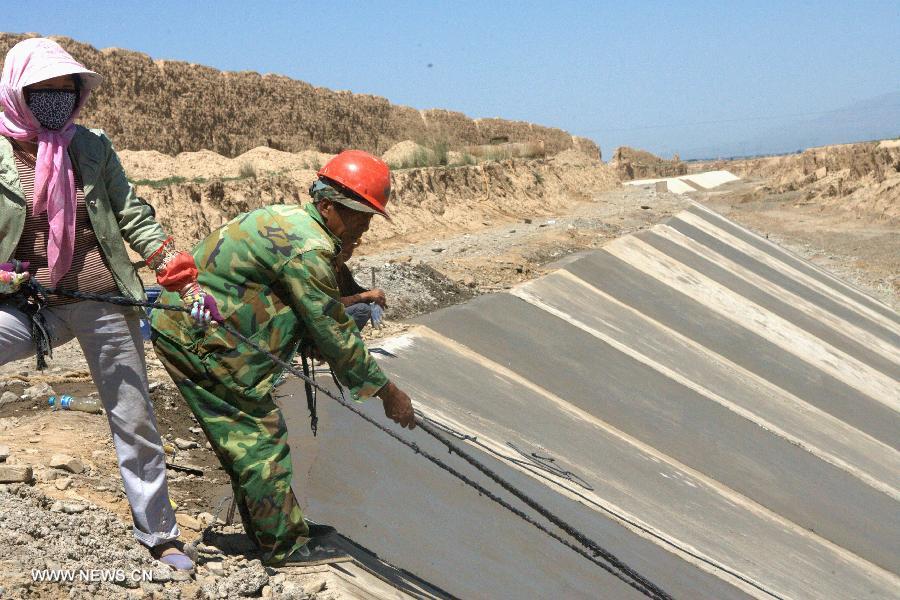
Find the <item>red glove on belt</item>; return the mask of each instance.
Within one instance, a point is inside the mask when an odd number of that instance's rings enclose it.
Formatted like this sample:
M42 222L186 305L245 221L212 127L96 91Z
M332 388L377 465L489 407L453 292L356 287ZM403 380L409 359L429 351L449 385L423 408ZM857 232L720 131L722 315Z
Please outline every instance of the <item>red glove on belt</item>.
M176 250L171 236L147 259L147 265L156 272L157 281L165 290L178 292L184 305L191 309L191 316L199 326L204 327L212 321L223 322L223 318L219 312L215 298L201 288L198 282L198 271L195 261L189 253Z

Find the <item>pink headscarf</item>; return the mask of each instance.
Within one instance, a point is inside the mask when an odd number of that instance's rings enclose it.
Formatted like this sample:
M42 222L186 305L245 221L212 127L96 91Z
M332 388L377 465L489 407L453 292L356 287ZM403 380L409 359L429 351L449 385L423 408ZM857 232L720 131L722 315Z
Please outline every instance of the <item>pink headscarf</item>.
M86 69L54 41L44 38L31 38L19 42L7 53L0 79L0 105L4 109L0 116L0 135L19 140L38 140L33 209L36 215L46 211L50 227L47 252L51 283L54 287L71 267L74 244L76 193L73 168L67 150L75 132L74 121L90 95L90 91L103 80L98 74ZM81 79L81 91L79 101L71 117L60 130L49 130L40 125L26 104L24 90L26 86L60 76L77 74Z

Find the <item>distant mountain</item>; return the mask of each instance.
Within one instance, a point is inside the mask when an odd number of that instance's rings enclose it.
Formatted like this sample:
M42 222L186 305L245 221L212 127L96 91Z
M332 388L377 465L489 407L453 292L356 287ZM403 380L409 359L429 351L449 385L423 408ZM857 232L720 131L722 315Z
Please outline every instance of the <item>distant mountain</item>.
M776 128L769 128L741 143L723 143L708 147L692 149L683 153L686 158L707 158L785 153L817 146L894 138L900 136L900 91L863 100L812 118L789 120Z

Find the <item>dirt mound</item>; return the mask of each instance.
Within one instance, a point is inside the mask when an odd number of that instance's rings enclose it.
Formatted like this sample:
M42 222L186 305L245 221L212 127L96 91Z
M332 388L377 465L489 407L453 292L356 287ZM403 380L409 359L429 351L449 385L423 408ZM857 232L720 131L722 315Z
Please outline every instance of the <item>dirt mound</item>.
M310 180L309 172L315 172L334 155L312 151L291 153L259 146L235 158L229 158L210 151L186 152L173 157L154 151L136 151L124 150L118 153L130 180L146 185L159 185L174 180L185 180L189 181L228 178L246 178L269 174L278 174L293 179Z
M799 154L713 163L699 163L692 166L692 170L705 170L712 165L721 165L739 175L756 177L766 180L761 192L784 194L793 192L799 202L852 213L858 218L893 221L900 221L900 146L894 139L883 142L859 143L811 148Z
M618 147L615 152L610 164L622 180L670 177L677 177L687 173L687 166L676 156L671 160L665 160L649 152L626 147Z
M455 149L470 144L489 144L495 137L522 143L544 141L549 154L574 147L599 157L599 148L589 140L573 137L565 131L524 122L490 119L473 120L461 113L435 109L424 111L392 104L384 98L316 87L287 77L246 72L226 72L184 62L154 60L145 54L119 49L102 50L62 37L56 39L79 61L104 76L105 81L97 93L93 94L83 115L84 123L105 129L120 149L155 150L169 155L207 149L232 158L260 145L288 152L315 150L332 153L353 147L380 154L402 140L441 139ZM0 33L0 56L4 56L9 48L28 35Z
M390 165L402 165L411 162L415 158L417 154L425 154L427 158L434 159L432 151L428 157L429 150L421 145L411 140L404 140L394 145L381 155L382 159Z
M368 238L382 244L400 243L425 233L432 236L478 228L486 218L506 219L551 214L575 200L590 200L594 194L618 186L618 179L609 167L573 150L550 159L497 161L468 166L406 169L392 173L391 222L381 219L374 220ZM287 170L276 173L272 163L260 160L265 153L254 151L235 159L224 159L228 165L201 152L175 158L176 172L183 177L203 171L194 163L197 157L205 159L210 171L228 174L221 178L186 181L159 180L152 183L140 183L152 171L129 171L130 178L137 183L137 192L156 208L159 221L183 244L192 244L240 213L270 204L301 203L308 199L307 190L316 177L313 169L294 168L299 161L318 159L324 164L329 155L277 155L286 162L275 164ZM256 165L251 173L231 175L247 164Z
M376 286L384 289L391 302L386 312L386 317L395 320L405 319L451 305L461 303L471 298L476 294L473 290L450 279L432 267L422 263L414 264L388 263L378 268ZM365 272L360 272L356 275L368 286L369 282L365 280Z

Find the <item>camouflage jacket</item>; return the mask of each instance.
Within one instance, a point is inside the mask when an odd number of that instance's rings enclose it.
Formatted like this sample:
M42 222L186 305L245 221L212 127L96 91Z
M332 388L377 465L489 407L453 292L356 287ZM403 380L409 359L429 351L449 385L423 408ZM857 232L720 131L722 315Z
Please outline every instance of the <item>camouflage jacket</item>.
M354 399L371 397L386 383L387 379L358 336L353 319L347 316L340 302L333 261L341 242L328 231L321 216L311 203L302 208L294 204L269 206L240 215L211 234L196 247L193 254L200 272L199 281L203 288L212 293L226 322L283 360L290 362L300 343L307 340L314 343L333 369L339 381L350 388ZM216 379L245 397L261 399L270 393L283 370L273 361L218 327L203 330L192 326L190 317L184 313L154 310L151 322L157 334L199 356L209 371ZM166 293L159 298L162 303L179 304L178 294Z

